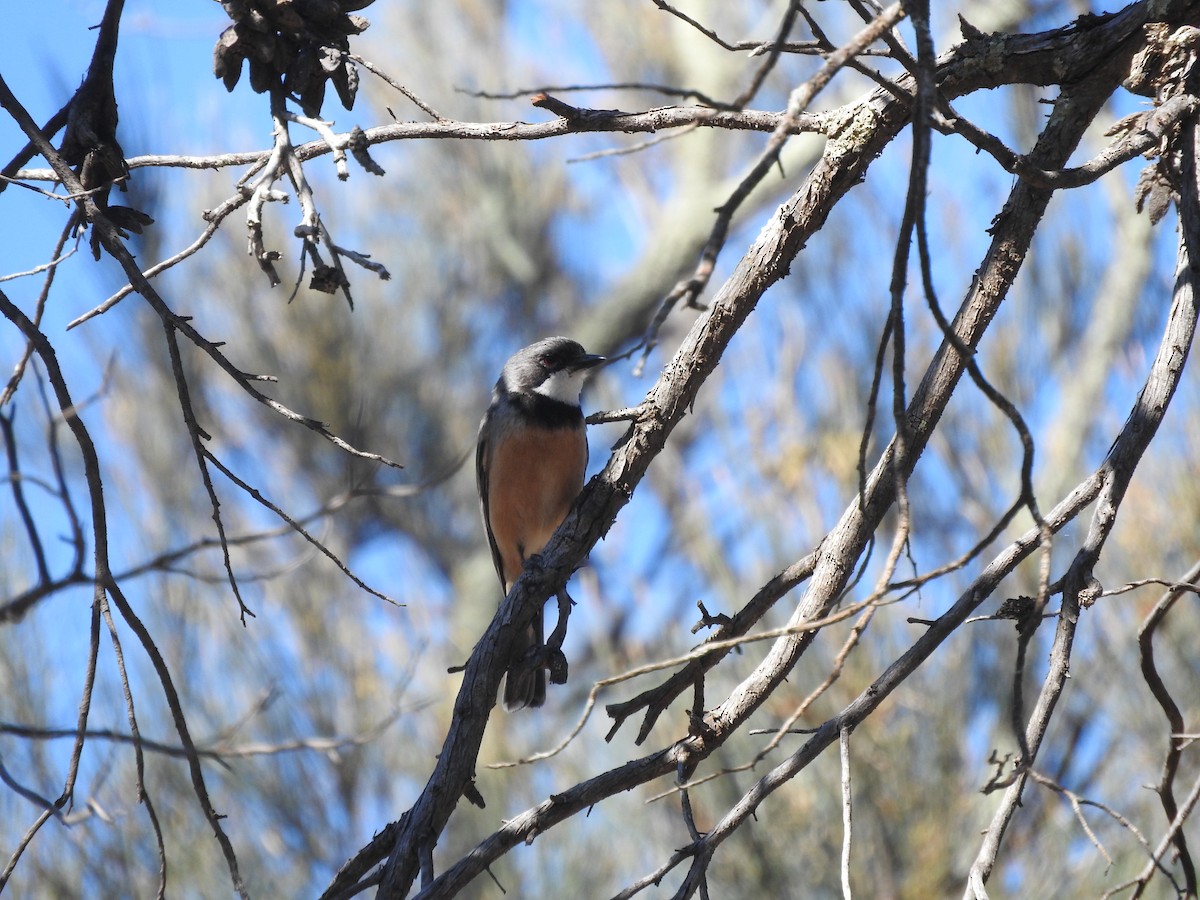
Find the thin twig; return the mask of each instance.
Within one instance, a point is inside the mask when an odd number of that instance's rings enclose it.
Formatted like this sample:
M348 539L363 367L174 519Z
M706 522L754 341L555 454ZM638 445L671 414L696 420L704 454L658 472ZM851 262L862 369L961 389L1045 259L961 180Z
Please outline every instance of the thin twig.
M52 252L52 261L45 266L46 276L42 284L35 306L32 322L36 327L40 327L45 308L59 263L78 249L79 236L76 237L75 245L70 252L64 254L63 250L74 228L72 217L63 228ZM27 364L33 353L32 344L27 342L26 347L0 397L0 408L4 407L12 398L22 378Z
M318 551L332 561L339 570L357 586L368 593L396 607L405 606L361 580L339 557L322 542L318 540L303 527L299 521L289 516L278 506L270 501L257 490L239 477L206 448L203 449L205 458L235 484L256 501L272 512L282 520L295 532L305 539Z
M402 94L437 122L446 121L443 116L428 104L373 63L356 54L349 54L349 59L362 66Z
M766 145L748 171L718 210L710 234L701 251L699 260L692 274L681 281L664 297L641 340L643 349L641 366L657 344L658 335L673 309L682 302L685 307L698 308L699 297L706 288L715 269L717 259L726 242L734 214L754 189L778 163L782 148L813 100L858 51L876 40L879 34L903 18L904 12L900 3L893 3L876 21L863 29L838 51L830 55L820 69L809 79L791 92L785 112L780 118ZM694 24L691 20L660 0L653 0L658 6Z
M1171 820L1158 845L1151 854L1151 858L1131 884L1135 888L1131 896L1135 898L1141 896L1154 874L1162 868L1161 859L1171 847L1178 844L1178 835L1182 833L1183 827L1190 817L1200 798L1200 778L1198 778L1181 806ZM1123 885L1113 890L1123 890L1127 885Z
M219 500L208 469L209 452L204 442L210 437L198 424L191 400L190 389L184 369L175 328L172 323L164 321L163 326L180 408L192 447L193 456L212 509L212 517L217 533L230 588L238 604L242 625L246 626L246 616L255 616L243 599L233 567Z
M842 892L844 900L852 900L850 880L850 867L852 836L852 790L849 747L850 728L844 726L839 733L839 756L841 772L841 797L843 832L840 872Z

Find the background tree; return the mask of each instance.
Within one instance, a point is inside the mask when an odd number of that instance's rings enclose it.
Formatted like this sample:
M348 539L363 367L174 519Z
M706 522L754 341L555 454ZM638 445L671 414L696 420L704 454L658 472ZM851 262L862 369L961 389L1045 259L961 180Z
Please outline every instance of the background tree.
M0 883L16 896L256 895L494 896L497 882L515 896L828 896L1195 896L1196 704L1196 387L1185 366L1194 327L1196 3L1143 1L1100 16L1083 6L874 4L498 4L228 3L190 21L114 0L87 8L89 66L70 55L57 92L48 66L2 66L4 273L0 350L15 368L0 401L7 492L0 510L0 844L7 860ZM466 457L499 365L518 346L560 332L619 359L592 386L594 478L559 537L500 607ZM510 638L584 558L566 648L572 676L536 714L490 715Z

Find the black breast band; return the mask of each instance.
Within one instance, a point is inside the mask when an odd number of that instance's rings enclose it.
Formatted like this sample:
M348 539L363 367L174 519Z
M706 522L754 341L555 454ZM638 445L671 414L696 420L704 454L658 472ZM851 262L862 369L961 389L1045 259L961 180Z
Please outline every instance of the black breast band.
M580 407L535 393L514 393L509 395L508 400L516 411L529 423L547 429L574 428L583 426L583 415Z

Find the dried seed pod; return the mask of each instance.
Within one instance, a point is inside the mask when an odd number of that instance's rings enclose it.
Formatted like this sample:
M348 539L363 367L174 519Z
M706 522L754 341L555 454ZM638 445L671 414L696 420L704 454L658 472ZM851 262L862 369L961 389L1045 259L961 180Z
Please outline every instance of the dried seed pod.
M319 59L321 67L327 75L331 75L338 70L341 66L343 54L341 50L335 47L323 46L320 53Z
M348 35L360 34L370 26L370 22L365 17L354 15L346 15L340 19L335 23L342 33Z
M284 77L283 85L286 91L299 95L306 91L313 78L324 77L318 71L316 55L311 45L303 45L295 55L292 63Z
M292 0L300 13L311 25L327 25L337 20L342 14L342 10L336 0Z
M270 21L259 11L253 8L249 8L245 17L239 20L249 28L260 33L268 32L272 27Z
M272 87L278 83L278 75L271 67L255 58L249 58L250 84L253 90L258 93L264 93L270 91Z
M215 76L223 81L227 90L231 92L239 80L245 56L239 44L239 38L235 27L231 26L223 32L214 48L213 71Z
M348 110L353 108L359 83L359 76L357 68L351 60L346 59L343 66L332 74L331 79L337 92L342 105Z
M365 8L373 0L222 0L223 7L235 24L221 33L213 52L213 72L231 90L238 83L244 63L250 61L250 87L260 93L281 89L298 97L306 114L318 116L325 96L327 81L332 78L340 100L347 109L351 108L356 96L359 79L357 68L349 61L349 36L361 33L371 24L362 16L350 15L350 11Z
M307 24L303 16L289 3L278 3L267 14L276 28L287 31L298 32L303 30Z
M306 115L313 117L319 117L326 89L326 79L318 77L312 80L306 91L300 97L302 109Z

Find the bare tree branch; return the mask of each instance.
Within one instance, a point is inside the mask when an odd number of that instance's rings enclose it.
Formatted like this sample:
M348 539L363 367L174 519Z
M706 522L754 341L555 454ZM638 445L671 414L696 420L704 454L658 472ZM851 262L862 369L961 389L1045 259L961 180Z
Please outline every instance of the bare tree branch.
M1114 442L1102 469L1103 485L1086 539L1064 577L1063 605L1051 653L1051 663L1041 693L1027 725L1022 763L994 816L971 871L967 897L984 898L982 887L994 866L1003 834L1018 806L1027 775L1024 768L1032 764L1060 694L1067 680L1074 633L1080 611L1089 607L1102 590L1092 571L1117 517L1117 513L1134 472L1158 428L1174 394L1183 365L1189 353L1195 332L1197 313L1196 271L1190 260L1200 257L1200 189L1195 162L1196 120L1187 122L1182 145L1181 232L1175 288L1166 328L1150 373L1124 426Z
M1185 594L1186 586L1169 589L1160 599L1144 620L1138 634L1141 668L1144 680L1162 709L1168 724L1168 745L1159 781L1156 790L1168 821L1174 821L1180 813L1174 793L1174 785L1186 742L1184 717L1158 671L1154 655L1154 635L1178 599ZM1183 829L1176 829L1173 840L1189 892L1196 894L1196 871ZM1200 564L1196 564L1182 579L1191 588L1200 578Z
M499 680L499 665L510 648L512 637L532 616L537 603L563 585L577 558L605 531L717 362L724 347L766 287L783 273L811 230L823 223L829 205L849 189L880 147L907 121L908 110L890 95L878 96L845 115L843 130L833 131L823 158L805 184L776 214L683 343L675 359L644 401L638 418L601 474L585 490L576 508L544 551L540 566L528 566L467 664L453 722L432 777L414 807L345 866L330 887L329 896L342 892L377 864L386 848L392 850L381 889L382 896L404 896L417 875L422 849L444 826L473 773L474 761ZM908 467L916 460L965 366L958 347L974 347L1004 297L1049 198L1049 192L1021 182L997 223L992 249L954 324L957 341L944 343L912 399L907 414L912 441ZM1059 77L1073 62L1088 74L1058 106L1034 156L1043 168L1061 167L1101 103L1118 82L1144 9L1138 8L1099 23L1065 55L1060 32L1026 38L1043 48L1054 44L1058 50ZM810 641L806 633L781 640L758 668L726 701L704 716L702 728L677 744L609 773L611 789L627 789L629 778L655 778L684 764L689 771L735 730L789 671ZM890 478L893 450L887 450L872 474L862 503L855 502L822 546L809 591L792 616L796 624L821 615L836 601L849 576L847 561L856 558L894 497ZM567 816L579 795L594 802L604 780L581 783L579 794L557 794L550 804L516 819L489 849L477 848L471 869L457 867L424 888L423 896L449 896L474 867L517 836L526 838ZM795 774L784 769L770 787L749 797L693 850L693 873L702 872L708 856L775 785ZM940 88L951 96L968 79L955 80L954 51L939 66ZM832 721L805 746L818 747L852 720ZM1039 530L1017 557L1036 547L1045 535ZM876 692L865 706L872 709L882 696ZM1063 524L1047 518L1052 530ZM1074 496L1066 506L1075 514Z
M664 843L633 876L621 869L619 898L644 894L670 877L676 898L721 894L727 870L743 862L736 849L721 849L734 834L756 846L761 839L749 825L766 802L837 743L840 743L843 828L839 871L843 893L887 865L859 845L873 849L874 825L888 815L868 804L852 804L849 735L854 730L858 755L873 750L870 727L855 731L901 688L918 682L917 672L934 654L950 659L947 641L955 633L977 641L996 641L1008 629L962 630L965 622L1017 620L1015 659L1005 676L987 685L989 710L1003 708L1008 675L1013 679L1009 710L1015 750L993 754L996 775L984 791L1000 789L999 807L983 835L970 873L949 863L942 878L966 879L967 897L985 897L1008 828L1017 819L1027 778L1065 798L1084 833L1110 865L1126 865L1130 854L1107 848L1108 836L1084 818L1085 807L1094 804L1125 830L1118 834L1137 854L1134 837L1148 858L1145 868L1122 887L1137 897L1161 873L1177 891L1196 893L1195 865L1184 833L1200 797L1200 786L1180 804L1175 796L1185 748L1194 737L1182 709L1182 686L1168 685L1167 641L1154 641L1177 599L1195 588L1195 571L1182 580L1142 578L1148 572L1170 572L1174 564L1149 556L1133 571L1113 577L1125 585L1108 591L1096 579L1129 545L1109 540L1116 520L1131 518L1132 503L1124 503L1133 474L1154 438L1170 403L1194 338L1197 317L1194 262L1200 252L1200 177L1195 172L1196 114L1200 110L1194 87L1182 88L1199 51L1196 0L1141 0L1113 14L1085 16L1067 27L1031 34L985 33L959 18L963 39L938 57L931 28L929 3L917 0L884 8L873 0L849 0L842 20L788 2L766 21L767 41L733 41L720 34L732 13L715 18L711 29L663 0L653 1L673 18L655 17L676 32L691 28L727 52L751 53L737 60L704 47L711 56L725 60L736 79L717 83L712 93L734 101L714 102L696 90L654 84L663 76L649 64L629 79L602 87L659 91L670 96L698 98L701 105L640 110L589 109L558 98L546 88L531 103L554 118L540 124L449 119L374 64L336 48L328 56L295 63L322 68L318 89L292 73L257 5L231 14L242 30L227 31L219 45L224 63L242 62L238 41L263 51L253 87L268 94L275 128L273 146L251 153L219 153L205 156L142 156L126 163L116 142L111 63L122 0L109 0L94 75L88 74L96 102L88 108L80 96L41 130L0 78L0 104L20 124L29 144L0 173L0 191L11 182L44 195L56 215L59 201L68 206L70 220L51 254L34 260L51 260L25 274L43 274L40 296L18 304L0 293L0 312L18 331L15 370L0 398L0 449L7 457L4 494L14 512L11 532L27 575L0 605L0 625L14 622L60 591L90 585L92 596L87 655L81 649L82 685L75 728L41 727L0 723L7 740L22 739L33 762L23 772L0 766L0 779L32 821L22 835L14 834L7 865L0 872L1 890L25 856L45 822L57 817L64 825L79 818L125 813L96 793L74 817L67 814L96 750L84 757L84 747L101 747L126 763L112 772L132 786L147 813L138 850L151 869L156 861L160 896L165 895L170 818L159 821L155 806L165 809L160 784L148 785L145 753L184 761L191 793L216 841L208 850L215 861L218 848L235 891L245 895L249 882L262 876L226 833L215 803L227 803L222 794L210 795L203 768L212 762L298 751L330 752L363 744L384 728L364 728L379 717L349 719L345 706L311 714L314 727L299 714L300 734L350 734L351 738L302 737L275 743L238 740L250 719L266 709L265 698L230 723L216 708L218 736L198 743L191 694L178 689L182 672L173 671L176 645L163 643L156 615L176 613L156 606L144 622L142 604L125 593L129 579L160 573L161 581L176 590L179 573L196 579L188 588L203 589L207 580L226 587L240 605L245 626L251 580L268 593L275 587L268 579L321 553L358 587L387 600L342 562L362 550L361 538L401 523L405 540L423 541L454 593L472 593L452 556L466 556L469 540L458 532L459 498L422 498L430 514L405 509L401 514L371 500L346 509L350 497L393 495L388 489L359 490L364 480L360 460L397 464L355 446L383 442L396 447L392 433L372 421L392 397L422 412L449 409L441 396L428 404L392 388L426 372L431 364L416 345L414 355L386 365L406 370L385 388L379 404L363 404L359 422L341 428L303 416L262 391L275 376L246 373L236 366L221 344L173 310L151 280L205 249L228 216L244 207L250 252L274 284L279 251L267 248L276 210L270 203L296 196L300 223L291 230L300 270L296 290L312 275L312 287L335 292L339 287L350 302L349 276L356 271L346 260L386 280L394 261L374 249L369 253L336 244L318 203L316 171L304 167L327 153L340 180L348 176L350 155L368 172L383 175L369 148L398 140L525 141L620 132L651 139L624 139L604 156L643 149L668 138L688 138L660 148L655 159L719 143L697 138L700 128L763 132L766 141L749 136L738 139L743 146L703 162L733 185L715 189L717 178L689 188L687 251L681 238L665 253L665 242L642 251L669 260L638 294L639 319L620 322L622 358L643 352L634 374L640 374L661 333L684 336L655 382L636 405L589 417L589 423L622 421L628 424L602 470L586 488L550 543L531 559L462 667L450 671L463 674L431 772L403 769L410 807L356 851L326 887L325 897L350 897L377 888L379 897L451 898L519 846L625 791L641 789L650 801L669 798L673 843ZM886 300L882 294L855 300L838 326L851 325L857 337L874 334L875 372L868 359L833 378L835 394L812 403L801 393L822 376L809 366L809 348L788 347L778 384L768 384L765 403L792 404L800 437L767 435L772 423L745 428L752 440L761 428L766 452L759 454L756 442L732 474L780 485L781 496L771 498L771 513L787 524L769 537L772 560L796 560L763 584L764 573L781 563L756 559L753 580L744 579L741 559L719 559L727 540L721 529L759 528L748 507L725 520L725 510L717 510L713 521L688 522L678 535L662 539L672 565L677 559L694 567L665 602L688 620L697 606L701 617L691 633L705 632L705 640L678 631L648 639L658 650L635 653L633 642L620 642L628 627L624 611L612 617L611 634L590 633L583 664L622 674L587 679L593 683L575 725L558 745L534 754L517 745L484 743L503 670L511 662L513 647L549 596L560 595L557 638L566 633L565 584L588 552L611 528L655 464L654 493L671 518L693 514L708 497L697 500L680 459L684 448L709 450L713 439L683 422L699 404L698 424L746 413L748 419L761 407L728 405L724 387L705 387L714 373L729 373L746 358L734 342L767 291L791 275L783 291L806 299L819 290L825 260L799 254L886 150L885 178L891 176L911 127L911 158L903 210L875 194L864 198L864 209L880 205L882 224L869 231L875 254L863 283L883 291L889 263L876 273L879 256L891 256ZM1141 154L1154 159L1134 191L1139 210L1144 203L1157 222L1174 197L1183 223L1170 315L1166 315L1165 331L1127 421L1097 468L1101 419L1090 413L1047 424L1039 392L1036 412L1021 411L1032 403L995 343L1012 335L1011 316L1029 314L1020 295L1008 300L1023 269L1028 280L1061 278L1077 292L1045 314L1050 327L1032 338L1036 349L1068 348L1068 357L1087 352L1095 336L1092 327L1077 329L1072 319L1083 310L1075 268L1083 268L1071 249L1056 272L1038 252L1030 253L1036 232L1055 232L1047 209L1054 192L1088 185ZM182 426L171 437L186 435L194 465L186 490L202 487L214 524L203 535L153 540L130 559L121 548L121 571L112 571L103 493L105 475L81 414L87 405L73 401L42 317L70 235L88 229L94 252L104 249L120 266L127 286L75 317L69 328L111 311L129 293L139 293L162 322L175 396L166 388L168 406L179 406ZM1082 797L1096 793L1099 772L1081 776L1072 769L1090 720L1074 706L1060 702L1074 653L1075 630L1080 617L1099 597L1160 582L1169 591L1144 622L1139 637L1144 679L1166 717L1168 739L1155 799L1127 817L1114 812L1125 800L1108 805ZM296 493L309 515L297 515L285 502L268 499L260 473L224 462L211 448L195 376L180 334L214 363L220 384L226 379L287 422L300 423L345 453L340 465L326 466L325 444L286 426L279 435L297 438L296 461L313 479ZM135 212L106 205L113 184L124 184L129 168L240 169L224 201L204 214L205 226L189 245L168 250L164 258L155 244L143 254L160 261L148 266L136 262L121 230ZM621 764L618 745L606 747L604 758L513 817L482 826L483 839L469 834L481 824L456 807L465 798L480 808L513 783L491 772L476 783L481 747L499 746L507 758L522 757L506 766L546 760L578 742L601 694L623 681L642 679L628 701L619 697L607 707L610 745L625 722L638 718L637 733L625 737L639 745L655 734L655 747ZM992 236L983 257L954 258L956 247L938 245L953 214L925 206L947 189L933 164L935 146L962 155L981 150L979 167L1001 186L1013 185L987 232ZM365 66L431 119L339 132L320 112L324 80L337 73L343 100L357 83L356 65ZM526 312L536 307L536 322L543 322L539 297L568 285L568 280L542 281L557 252L545 251L558 221L548 216L529 228L529 235L508 235L523 250L537 245L537 258L512 264L497 290L515 293ZM1046 115L1029 114L1026 130L1014 139L966 96L1003 85L1047 86L1054 89ZM340 630L331 633L332 613L304 594L290 619L307 648L352 660L347 669L357 675L372 664ZM1123 82L1131 91L1154 97L1154 108L1126 117L1109 130L1110 141L1086 163L1068 167L1086 130L1096 128L1115 89ZM131 662L124 628L132 629L178 738L174 743L145 739L143 730L161 731L148 717ZM1110 404L1127 371L1137 371L1136 343L1143 339L1112 328L1102 339L1108 341L1102 362L1090 365ZM816 355L840 368L843 337L815 322L813 309L778 313L804 344L810 330L823 344ZM824 111L811 108L836 75L849 67L872 80L876 87L868 95ZM439 327L458 331L444 344L446 366L457 379L467 367L449 356L482 338L458 310L436 309ZM41 392L47 428L40 457L28 450L30 427L12 402L20 388ZM72 740L60 797L50 801L38 740ZM119 688L128 726L107 730L89 726L94 691ZM779 169L780 151L795 134L819 134L825 140L819 159L808 157L799 176ZM440 422L409 445L444 459L462 444L455 429L461 416L456 403L443 435ZM944 312L936 288L947 276L947 261L963 273L956 312ZM1131 823L1160 803L1165 822L1162 838L1154 848ZM980 442L999 437L996 448L972 455L950 434L964 420L978 428ZM1068 466L1054 453L1059 431L1068 422L1084 426ZM343 760L330 768L335 793L351 798L355 780L364 778ZM759 231L746 239L739 258L717 270L735 227ZM111 167L87 171L75 150L109 147ZM1047 793L1035 792L1026 817L1067 814ZM288 542L300 560L273 555L274 548L258 542L296 533L308 543ZM646 157L617 159L622 178L649 179ZM769 95L789 98L782 113L743 108L753 97ZM926 585L938 608L922 617L889 607L900 602L924 603ZM489 266L468 253L438 256L438 268ZM114 669L98 673L101 622L108 628ZM335 420L359 399L341 385L331 394ZM861 248L815 242L834 258L843 252L855 265L867 258ZM506 216L525 194L498 192L485 198ZM739 222L748 198L762 197L762 222ZM432 292L446 307L462 293L456 280ZM1129 291L1124 307L1145 318L1148 297ZM229 498L217 490L211 470L216 467L237 488ZM283 306L299 327L311 327L310 308ZM294 145L291 129L297 125L316 131L317 141ZM837 860L837 831L821 838L823 858ZM1068 739L1049 743L1051 721L1067 719ZM88 490L89 517L76 509L70 488ZM235 533L234 500L249 513L244 533ZM65 553L53 552L54 529L65 518ZM1029 710L1027 667L1042 676ZM1046 513L1034 491L1034 474L1042 492L1057 501ZM962 508L951 508L939 494L948 481ZM1137 231L1138 246L1150 258L1149 226ZM798 41L793 36L800 15L814 40ZM853 444L860 433L857 496L854 493ZM1149 262L1128 280L1144 292ZM66 126L63 151L51 147L49 135ZM284 523L262 526L257 504ZM776 446L789 444L787 462L770 458ZM40 153L50 169L21 168ZM1041 672L1038 647L1051 650L1048 670ZM278 490L272 477L271 497L286 497L295 479ZM1049 618L1057 619L1054 636L1036 631ZM1112 367L1117 352L1130 348L1119 374ZM1095 503L1086 537L1077 523ZM1049 776L1034 769L1039 754L1050 761ZM321 531L338 529L337 554ZM794 61L783 54L814 53L823 59ZM1113 778L1119 764L1104 760L1104 777ZM571 755L557 757L554 774L571 764ZM362 17L346 16L345 26L361 30ZM931 568L926 534L933 533L935 561ZM1001 460L997 481L982 468ZM1037 139L1028 155L1010 147ZM1030 582L1001 595L1005 581ZM828 34L853 34L840 48ZM295 10L281 4L272 16L290 16ZM1176 453L1170 435L1155 445ZM1071 204L1086 203L1095 191L1083 191ZM877 72L866 56L887 57ZM708 294L716 271L727 280ZM89 122L100 124L95 141L87 134ZM1051 447L1051 465L1034 452ZM15 713L10 718L37 721L37 714ZM836 424L838 447L825 449ZM658 590L658 581L647 577L645 592ZM450 273L473 287L470 273ZM507 171L498 163L496 181L505 182ZM960 116L953 103L969 111L976 121ZM906 16L912 23L903 33L896 26ZM476 233L464 228L461 240L473 241ZM840 401L853 397L853 407L836 409ZM816 636L839 621L842 630ZM699 313L685 317L674 313L689 307ZM989 329L986 356L977 355ZM905 848L888 846L886 855L904 853ZM309 756L293 760L296 765L311 765ZM960 418L960 402L974 405ZM531 317L513 320L520 331ZM37 182L52 182L51 190L34 187ZM695 196L719 198L696 205ZM41 202L23 190L19 199ZM965 269L979 259L972 279ZM876 408L890 401L890 416ZM1021 516L1021 532L1008 532ZM423 615L417 603L406 614ZM582 699L587 681L572 696ZM784 791L771 804L787 803ZM1059 610L1047 608L1060 595ZM175 522L162 534L176 535ZM107 334L109 326L100 326L95 335ZM770 771L758 767L770 757ZM745 333L759 333L756 322Z

